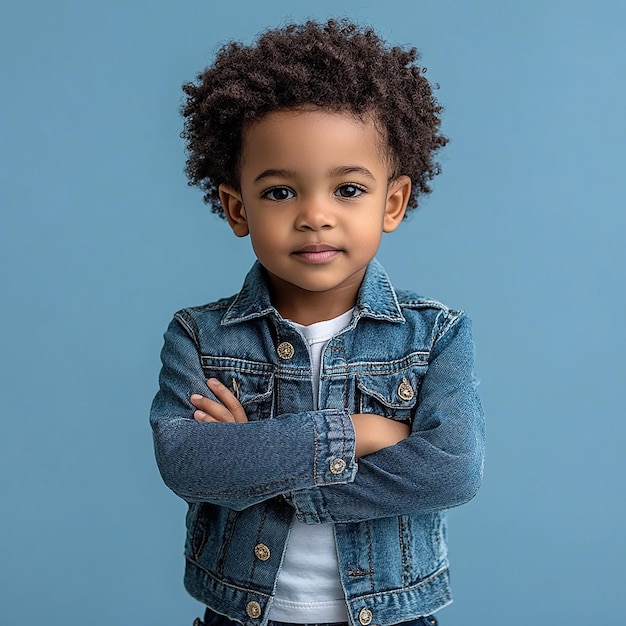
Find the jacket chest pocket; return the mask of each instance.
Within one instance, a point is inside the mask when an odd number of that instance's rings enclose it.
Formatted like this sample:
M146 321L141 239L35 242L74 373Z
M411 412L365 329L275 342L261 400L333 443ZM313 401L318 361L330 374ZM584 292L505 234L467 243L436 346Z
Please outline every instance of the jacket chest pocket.
M241 362L237 359L218 357L211 357L201 356L201 362L204 375L208 378L216 378L230 390L243 406L249 421L272 418L274 412L274 376L268 364L259 363L253 368L249 362Z
M361 413L370 413L411 424L417 403L421 378L426 370L426 365L416 366L389 373L366 373L358 374L356 378L357 396L357 410Z

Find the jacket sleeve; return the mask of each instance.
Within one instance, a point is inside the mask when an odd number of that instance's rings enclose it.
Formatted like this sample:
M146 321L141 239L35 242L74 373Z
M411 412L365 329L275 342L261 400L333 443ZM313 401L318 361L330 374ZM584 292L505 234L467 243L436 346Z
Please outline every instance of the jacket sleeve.
M358 469L355 479L349 484L323 486L291 493L289 500L295 508L298 520L310 523L346 522L447 509L464 503L476 495L482 479L484 448L484 415L476 390L474 371L474 350L470 320L464 315L450 314L443 322L432 347L427 371L422 380L411 434L407 439L358 460Z
M200 423L193 419L194 406L188 401L192 393L210 395L201 366L199 353L192 335L179 318L175 317L165 333L158 393L153 402L150 417L157 463L165 484L187 502L205 501L240 510L264 500L290 491L342 483L353 480L356 472L354 432L348 412L335 410L324 410L282 415L278 418L240 423Z

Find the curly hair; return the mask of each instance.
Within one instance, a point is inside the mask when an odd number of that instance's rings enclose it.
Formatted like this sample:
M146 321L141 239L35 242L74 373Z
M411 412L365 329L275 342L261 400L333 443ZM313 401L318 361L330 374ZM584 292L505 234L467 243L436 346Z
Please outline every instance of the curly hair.
M247 126L272 111L311 106L364 116L372 114L387 143L393 178L402 174L411 177L412 190L408 205L409 210L418 206L417 196L431 192L429 181L441 171L434 154L448 142L439 132L441 107L433 95L430 83L424 76L425 69L417 65L418 54L415 48L390 47L370 28L362 28L346 20L330 20L324 24L311 21L266 31L250 47L233 41L220 49L213 64L198 75L197 81L182 85L187 98L181 109L185 122L181 137L187 141L187 160L185 169L190 185L199 186L204 192L204 199L219 216L224 217L217 189L222 182L238 190L243 134Z

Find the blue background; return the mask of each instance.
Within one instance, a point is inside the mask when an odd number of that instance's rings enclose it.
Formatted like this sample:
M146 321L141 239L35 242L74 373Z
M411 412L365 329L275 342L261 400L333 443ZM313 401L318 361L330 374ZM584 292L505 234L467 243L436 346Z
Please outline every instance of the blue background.
M36 623L104 626L189 624L201 609L182 588L183 504L161 484L153 458L147 414L156 386L162 334L174 310L236 292L252 259L247 241L240 241L204 207L199 191L186 187L180 117L181 84L210 62L217 46L233 38L248 41L260 30L293 19L345 15L375 26L391 43L417 45L444 107L444 132L452 139L442 158L444 172L420 212L384 241L380 256L395 283L466 309L475 321L481 391L488 418L488 455L484 487L475 501L449 514L455 603L440 614L444 625L624 624L625 494L624 319L626 103L626 4L620 1L453 2L449 0L276 2L3 1L0 22L2 83L0 195L1 340L0 519L0 624Z

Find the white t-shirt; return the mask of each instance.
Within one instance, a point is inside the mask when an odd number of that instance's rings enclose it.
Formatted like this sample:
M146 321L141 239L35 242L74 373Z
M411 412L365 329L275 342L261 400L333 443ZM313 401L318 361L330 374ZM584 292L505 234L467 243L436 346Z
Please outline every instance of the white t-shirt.
M275 598L269 616L271 620L296 623L322 623L347 621L347 610L340 580L333 524L321 524L311 525L293 520L282 568L278 578ZM309 344L312 370L313 396L316 410L320 376L322 351L327 342L351 321L353 309L335 318L305 326L295 324Z

